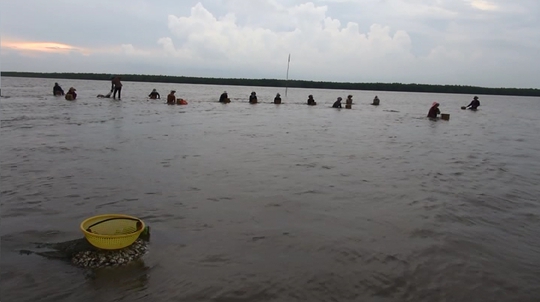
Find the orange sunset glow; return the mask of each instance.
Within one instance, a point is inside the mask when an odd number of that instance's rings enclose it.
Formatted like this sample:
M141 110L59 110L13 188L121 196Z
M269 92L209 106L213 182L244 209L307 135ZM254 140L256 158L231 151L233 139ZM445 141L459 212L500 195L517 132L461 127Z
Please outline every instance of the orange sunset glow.
M1 47L6 48L28 52L37 52L60 53L65 53L73 51L76 51L84 53L87 52L85 49L79 48L71 45L53 42L23 42L11 41L1 41Z

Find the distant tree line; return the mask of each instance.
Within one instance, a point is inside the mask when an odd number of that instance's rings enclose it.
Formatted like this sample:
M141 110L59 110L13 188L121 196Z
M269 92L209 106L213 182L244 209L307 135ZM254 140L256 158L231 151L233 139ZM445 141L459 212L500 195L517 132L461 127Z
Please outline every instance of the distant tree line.
M524 96L540 96L540 89L528 88L493 88L459 85L441 85L390 83L367 83L333 82L296 80L270 79L221 78L194 77L180 76L153 75L131 74L118 74L123 81L148 82L221 85L238 86L290 87L301 88L355 90L386 91L418 92L441 93L464 94L503 95ZM96 80L110 80L113 76L109 74L87 73L49 73L27 72L19 72L3 71L0 76L19 77L56 78L69 79Z

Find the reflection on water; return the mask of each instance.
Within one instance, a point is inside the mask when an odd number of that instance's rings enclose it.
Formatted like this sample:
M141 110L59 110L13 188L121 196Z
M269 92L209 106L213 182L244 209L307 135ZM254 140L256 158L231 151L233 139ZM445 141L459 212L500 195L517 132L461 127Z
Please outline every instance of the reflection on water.
M101 298L106 295L110 295L109 299L113 300L118 292L133 292L144 291L147 287L150 272L150 268L146 266L143 260L137 260L125 266L113 268L104 268L88 270L86 275L89 287L91 285L92 290L98 292L103 295Z
M121 300L170 301L536 301L540 293L540 229L539 190L540 175L539 98L480 96L483 105L478 112L460 110L472 97L465 95L290 89L286 98L282 89L124 82L122 102L94 97L110 88L108 82L90 81L2 78L1 120L1 282L2 301L117 301ZM78 224L88 216L106 213L125 213L140 217L153 228L149 254L139 262L115 269L83 270L64 262L16 253L36 242L59 242L81 237ZM170 88L189 101L189 106L166 106L163 101L144 98L154 88L164 95ZM70 102L49 96L53 82L78 88L78 101ZM441 103L441 112L451 114L450 121L429 121L424 117L434 99ZM352 110L329 108L337 96L355 95ZM227 90L233 102L227 105L216 103L222 91ZM250 91L256 91L261 104L247 104ZM318 105L311 107L304 105L308 95L313 93ZM276 92L282 93L283 105L271 104ZM376 93L382 101L379 107L369 105Z

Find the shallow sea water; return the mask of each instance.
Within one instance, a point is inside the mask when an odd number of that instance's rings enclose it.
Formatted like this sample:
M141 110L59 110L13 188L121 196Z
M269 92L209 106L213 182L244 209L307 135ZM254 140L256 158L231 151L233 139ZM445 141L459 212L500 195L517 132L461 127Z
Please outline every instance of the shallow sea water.
M54 79L2 77L0 166L1 176L1 301L454 301L538 301L540 291L540 98L480 95L481 107L477 112L459 109L471 101L472 95L301 89L289 89L282 105L271 104L274 94L285 90L276 88L124 82L122 101L94 97L106 93L110 87L107 81L56 80L66 89L75 86L80 96L73 102L50 96ZM32 249L33 242L59 242L81 237L79 223L88 216L106 213L121 213L139 216L153 229L149 253L140 261L121 268L83 270L66 262L17 253L22 249ZM190 103L186 106L166 106L163 101L145 99L153 87L165 97L170 88ZM442 113L450 113L450 121L431 121L425 118L432 101L440 101ZM354 94L353 110L329 108L337 97ZM216 102L222 90L227 90L233 102L225 105ZM251 91L256 91L261 104L251 105L246 101ZM312 93L319 105L310 108L303 104ZM368 105L376 94L382 101L378 107Z

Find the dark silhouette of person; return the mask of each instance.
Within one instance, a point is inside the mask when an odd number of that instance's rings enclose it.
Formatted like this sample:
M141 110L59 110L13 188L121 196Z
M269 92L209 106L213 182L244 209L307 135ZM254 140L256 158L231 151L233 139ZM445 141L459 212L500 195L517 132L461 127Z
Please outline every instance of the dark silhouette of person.
M352 97L353 97L352 95L348 95L347 99L346 100L346 104L348 105L352 105L353 102Z
M116 95L118 92L118 99L121 100L121 94L122 86L121 79L119 76L115 76L111 81L111 92L113 92L113 98L116 99Z
M308 97L307 104L312 106L315 105L316 105L316 103L313 97L313 95L309 95Z
M219 102L223 103L227 103L231 100L229 100L227 91L225 91L220 95Z
M480 105L480 101L479 101L477 96L475 96L469 105L465 106L471 109L472 110L477 110L477 109Z
M70 87L70 88L66 94L65 95L65 99L68 100L75 100L77 96L76 89L74 87Z
M56 82L53 88L53 95L55 96L59 96L64 95L64 92L60 85L57 83Z
M167 104L176 104L176 99L175 92L176 92L175 90L171 90L171 91L167 97Z
M274 104L281 104L281 100L282 101L279 93L277 93L274 99Z
M334 108L342 108L342 103L341 105L342 98L340 97L339 96L332 106Z
M151 93L150 93L148 97L151 99L160 99L160 95L157 91L156 89L153 89Z
M249 98L249 103L253 104L257 103L257 97L255 92L251 92L251 94Z
M432 118L437 118L437 115L440 114L439 105L439 103L435 102L433 102L432 106L429 110L427 117Z

